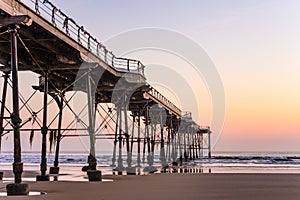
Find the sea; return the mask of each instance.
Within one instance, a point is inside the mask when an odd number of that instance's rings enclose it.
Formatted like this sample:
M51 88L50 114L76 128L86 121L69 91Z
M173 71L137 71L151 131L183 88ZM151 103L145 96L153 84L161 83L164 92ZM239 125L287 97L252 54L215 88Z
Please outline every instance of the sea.
M212 157L211 158L205 157L185 162L181 168L190 168L185 172L192 173L300 173L300 152L213 152ZM59 158L59 165L63 168L67 170L81 171L81 168L87 164L87 153L77 152L61 152ZM24 164L24 170L28 169L33 170L39 170L40 159L40 152L22 152L22 161ZM97 155L97 167L105 174L109 174L113 173L112 160L112 154L109 152L103 153ZM0 155L0 170L3 169L8 170L12 168L13 158L13 154L9 152L2 152ZM47 157L47 163L48 167L53 166L54 154L49 153ZM147 167L147 160L146 156L141 155L142 166ZM159 158L159 155L156 155L154 161L154 166L161 166ZM123 153L122 157L124 166L126 166L126 153ZM136 165L137 155L133 155L133 161L132 166ZM116 165L117 163L118 157L116 157Z

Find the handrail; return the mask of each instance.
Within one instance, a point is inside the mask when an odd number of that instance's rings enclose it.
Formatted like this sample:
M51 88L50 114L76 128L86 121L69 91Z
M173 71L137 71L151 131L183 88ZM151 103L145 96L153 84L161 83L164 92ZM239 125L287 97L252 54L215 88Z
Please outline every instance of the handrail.
M98 41L96 37L92 36L84 27L77 24L74 19L71 18L59 9L51 2L48 0L16 0L20 3L24 3L28 6L37 14L44 18L54 26L62 31L67 35L89 51L95 55L107 64L118 71L122 71L136 73L140 74L144 76L144 70L145 66L139 61L133 59L123 58L116 57L113 53L106 48L102 43Z
M157 99L158 100L170 109L174 111L177 115L181 116L181 110L176 106L169 100L165 97L159 92L154 88L152 87L150 87L150 90L148 92L149 95Z
M107 64L118 71L122 71L136 73L140 74L144 76L144 70L145 66L138 60L120 57L116 57L113 53L107 49L107 47L100 42L93 36L82 26L78 25L75 21L59 9L51 2L48 0L15 0L22 4L26 2L26 5L30 7L34 12L42 17L54 26L59 29L82 46L95 55ZM151 87L148 94L160 101L167 107L178 115L183 118L190 118L191 116L189 112L184 113L176 106L170 101L155 89Z

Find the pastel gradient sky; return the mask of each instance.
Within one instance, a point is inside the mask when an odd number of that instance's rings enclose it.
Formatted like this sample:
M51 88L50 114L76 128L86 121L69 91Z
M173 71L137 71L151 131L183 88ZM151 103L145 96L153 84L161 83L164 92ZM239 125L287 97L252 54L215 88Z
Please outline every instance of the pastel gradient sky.
M104 41L119 33L133 29L147 27L155 27L169 29L182 33L196 42L206 51L215 64L223 81L226 97L226 116L223 131L214 151L300 151L300 77L300 1L296 0L225 0L205 0L189 0L185 1L169 0L135 0L121 1L113 0L109 1L97 0L67 0L63 1L52 0L53 3L87 29L101 41ZM211 116L209 110L203 109L207 116L203 116L200 123L209 124Z
M124 1L74 0L72 1L55 1L55 3L86 27L101 40L105 40L119 33L132 29L146 27L156 27L169 29L177 31L192 39L204 48L216 65L224 84L226 96L226 117L223 132L214 150L273 151L300 151L300 127L299 123L300 115L300 76L300 2L296 0L254 0L242 1L238 0L192 1L157 0L147 1L134 0ZM209 119L203 119L205 124Z

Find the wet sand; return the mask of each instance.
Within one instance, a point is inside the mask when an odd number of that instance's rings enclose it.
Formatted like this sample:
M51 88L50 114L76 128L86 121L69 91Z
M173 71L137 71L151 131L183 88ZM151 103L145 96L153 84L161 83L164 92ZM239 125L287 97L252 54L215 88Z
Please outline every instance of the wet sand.
M300 199L300 175L296 174L153 174L142 176L116 176L108 175L103 178L115 180L111 182L73 182L69 181L49 182L29 182L30 187L30 191L43 191L48 194L42 196L20 197L16 199L62 199L66 200L70 199L96 199L111 200L140 199L144 200L163 199L177 200L188 199L204 199L208 200L213 199L263 199L265 200ZM1 182L1 191L5 191L5 187L6 183ZM16 197L8 197L11 199L15 199ZM0 197L6 199L7 197Z

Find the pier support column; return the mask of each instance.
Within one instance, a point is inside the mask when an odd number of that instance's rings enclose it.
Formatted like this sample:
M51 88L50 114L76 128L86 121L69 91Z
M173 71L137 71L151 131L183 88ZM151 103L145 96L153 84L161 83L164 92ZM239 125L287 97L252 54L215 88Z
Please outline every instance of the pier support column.
M41 174L36 177L36 180L39 181L49 181L49 177L47 174L46 176L47 166L46 150L47 144L47 134L48 130L47 123L47 117L48 111L47 113L48 89L48 72L46 72L44 76L44 88L43 107L43 125L41 129L42 137L42 144L41 157L41 161L40 168Z
M3 84L2 97L0 113L0 151L1 153L2 142L2 138L4 130L3 124L4 118L5 109L6 97L7 89L9 74L8 72L4 72L4 76L3 74L4 80ZM0 172L0 182L3 178L3 172Z
M165 167L166 165L166 161L165 148L164 133L164 125L162 113L160 111L160 129L161 135L160 133L161 139L160 143L161 141L160 157L160 159L162 163L162 166Z
M95 91L91 88L93 87L91 81L92 77L91 76L91 71L89 71L87 75L87 81L86 85L87 89L88 112L88 116L89 126L88 128L90 141L90 153L88 157L88 162L89 166L87 172L89 180L90 181L101 181L101 171L97 170L96 168L97 164L95 146L95 112L96 108L95 99L95 94L91 91Z
M137 162L137 167L141 167L141 159L140 155L141 157L140 153L141 155L140 139L141 141L140 137L141 129L141 125L140 120L141 122L140 117L140 113L138 113L138 134L137 141L138 147Z
M152 160L151 156L152 158L151 149L150 138L149 127L150 123L149 114L149 106L146 106L145 111L145 126L146 134L147 150L147 162L149 166L152 166L153 164Z
M177 135L178 139L177 138L178 143L177 141L178 145L177 143L177 148L179 151L179 157L180 165L182 165L183 161L182 145L182 140L181 142L182 138L181 140L182 133L179 128Z
M129 150L128 148L129 153L128 156L129 156L127 161L128 167L126 169L127 175L136 175L136 167L134 166L132 166L132 155L133 151L134 137L134 132L135 126L134 128L135 120L135 114L133 111L132 116L132 121L133 125L132 123L131 137L131 141L130 142L129 140L129 135L127 136L128 138L128 143L131 142L128 145ZM127 123L129 122L125 122L125 124ZM125 128L126 130L126 127ZM127 141L126 142L127 144Z
M63 94L62 92L61 97L59 101L57 96L54 98L57 98L56 102L57 102L59 109L58 125L57 134L56 148L55 152L54 167L51 167L50 170L50 174L59 174L59 166L58 168L59 160L59 153L60 149L61 133L62 120L63 110L63 104L64 92Z
M127 159L127 166L130 167L131 167L131 159L130 146L129 135L128 120L127 105L126 107L127 103L126 104L125 102L124 111L124 115L125 131L125 137L126 143ZM126 102L126 98L125 101Z
M196 131L194 138L194 145L196 157L196 159L200 158L198 156L198 134Z
M156 129L156 125L154 121L153 124L151 126L151 162L153 166L154 161L154 157L155 143L156 143L155 139Z
M186 125L182 125L184 126L183 134L184 144L184 158L187 163L188 159L187 146L187 136L188 132L187 134L188 130L188 127L187 129Z
M168 131L167 140L167 145L166 152L167 150L166 157L167 161L170 162L171 160L171 141L170 143L171 139L171 129L169 119L166 120L168 120L167 125L167 133Z
M188 144L189 150L188 148L189 152L189 159L192 160L193 159L192 154L192 140L191 142L192 138L192 134L190 125L189 124L188 133Z
M116 159L116 148L118 136L118 125L119 117L120 111L119 113L119 108L115 109L117 110L116 116L116 120L115 133L114 143L113 152L112 162L111 167L116 167L115 163Z
M121 172L124 170L123 164L122 153L122 139L123 141L122 134L122 109L120 104L119 113L120 113L119 116L119 122L116 123L119 123L118 137L119 147L118 160L118 164L117 169L120 173Z
M9 76L9 73L8 72L4 72L4 76L3 74L4 80L3 84L2 99L1 103L0 118L0 150L1 152L2 142L2 137L4 130L3 123L4 119L5 107L6 102L7 88Z
M12 90L13 108L13 112L11 116L11 121L13 126L14 132L14 160L13 167L14 179L14 183L6 185L7 195L26 195L29 193L27 184L21 183L22 181L23 164L21 160L21 151L20 132L20 128L21 122L19 110L19 101L18 78L18 67L17 44L17 26L13 24L9 26L10 30L11 52L11 63L12 85Z
M192 155L193 153L192 157L193 155L193 160L197 159L196 158L195 149L195 135L193 131L191 134L192 139L191 143L192 142L191 146L192 144Z
M154 138L153 128L153 124L151 126L151 135L150 137L150 132L149 128L150 124L150 119L151 121L149 114L149 106L146 106L145 111L145 133L147 149L147 164L149 165L144 168L144 172L147 172L152 173L158 170L153 166L154 158ZM153 122L151 123L154 123L155 120L153 119L152 118Z
M170 134L171 140L171 158L172 162L175 162L176 160L176 135L174 130L173 117L171 114L170 123L170 130L171 136Z
M209 127L208 130L208 157L211 158L211 131Z
M200 155L203 159L204 155L204 150L203 137L203 133L201 133L200 136Z

